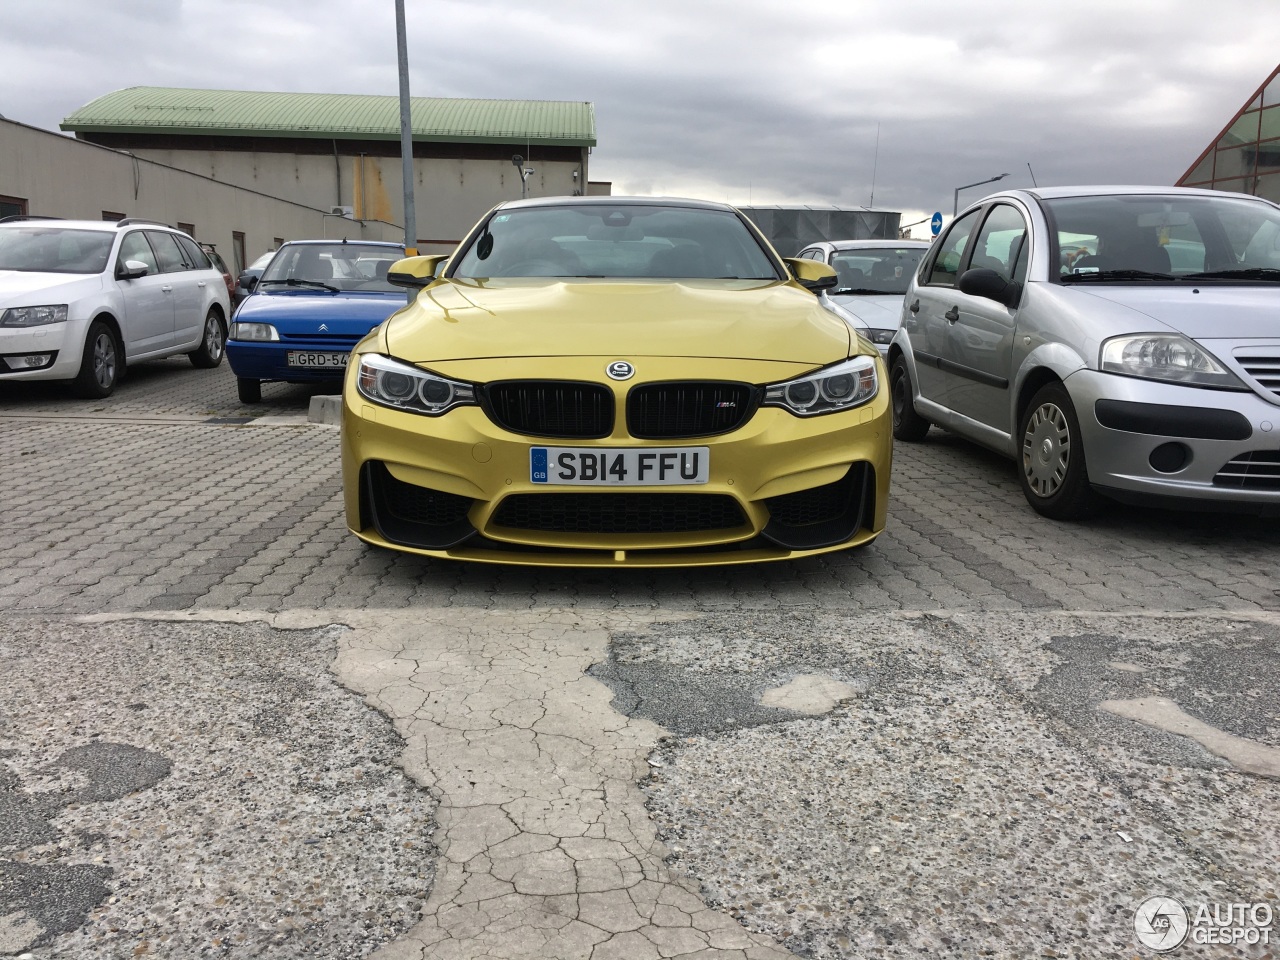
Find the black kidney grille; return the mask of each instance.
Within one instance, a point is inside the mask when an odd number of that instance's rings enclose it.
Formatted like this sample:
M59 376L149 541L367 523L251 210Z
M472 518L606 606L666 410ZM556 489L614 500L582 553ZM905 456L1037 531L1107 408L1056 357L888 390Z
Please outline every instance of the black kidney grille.
M1280 490L1280 451L1251 451L1234 458L1222 467L1215 476L1213 480L1214 485L1259 490Z
M613 394L607 387L598 384L558 381L509 381L490 384L484 390L486 412L499 426L516 433L545 437L570 438L598 438L607 436L612 432L614 416Z
M629 391L627 404L628 433L634 437L648 439L699 437L725 433L736 429L749 419L758 404L758 390L752 385L740 383L691 381L642 384Z
M504 498L494 515L493 524L508 528L552 532L597 534L642 533L675 533L732 529L745 525L747 521L737 501L728 495L701 494L618 492L597 494L579 493L516 494Z

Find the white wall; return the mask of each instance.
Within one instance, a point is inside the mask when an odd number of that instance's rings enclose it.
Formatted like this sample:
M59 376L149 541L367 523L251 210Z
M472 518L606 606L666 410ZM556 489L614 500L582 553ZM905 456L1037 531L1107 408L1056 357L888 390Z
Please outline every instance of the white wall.
M233 270L233 231L243 232L247 262L274 246L274 239L346 238L403 241L403 227L390 222L358 221L326 216L330 204L310 206L231 184L15 122L0 119L0 194L27 200L28 213L74 219L101 219L104 210L153 219L169 224L192 223L197 240L213 243Z

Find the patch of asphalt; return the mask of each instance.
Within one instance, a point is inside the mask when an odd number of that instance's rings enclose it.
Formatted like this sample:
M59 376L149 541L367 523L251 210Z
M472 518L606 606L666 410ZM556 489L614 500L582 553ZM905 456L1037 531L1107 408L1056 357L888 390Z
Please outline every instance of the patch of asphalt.
M890 664L890 669L862 674L866 691L820 718L750 726L728 725L662 740L642 788L671 865L698 882L704 899L800 955L814 958L1036 956L1091 958L1134 955L1133 909L1153 893L1175 896L1190 904L1277 902L1275 850L1280 849L1280 782L1238 772L1188 739L1092 711L1112 692L1179 689L1189 711L1227 722L1236 715L1273 745L1280 738L1271 708L1241 700L1238 679L1274 676L1276 621L1203 617L1110 617L1062 614L813 617L739 613L647 627L616 638L610 662L680 686L693 674L737 678L738 690L769 687L800 661L813 672L857 674L857 665ZM1186 956L1268 957L1263 945L1186 945ZM1182 662L1190 673L1128 668ZM1232 664L1197 669L1209 657ZM617 703L643 711L644 700Z
M29 951L35 958L216 957L362 957L413 925L433 882L433 803L397 766L404 743L385 719L335 682L327 670L336 650L336 629L274 630L260 624L115 620L101 623L12 617L0 646L0 672L6 691L0 713L0 955Z

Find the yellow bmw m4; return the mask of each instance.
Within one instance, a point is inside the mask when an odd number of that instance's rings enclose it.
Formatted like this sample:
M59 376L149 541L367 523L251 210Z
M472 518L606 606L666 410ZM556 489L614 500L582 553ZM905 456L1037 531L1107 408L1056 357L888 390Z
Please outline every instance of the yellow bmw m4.
M444 558L533 565L662 567L780 560L865 545L884 527L891 460L891 429L885 367L876 349L824 306L816 293L835 282L834 270L811 260L782 260L745 216L729 206L698 201L645 198L562 197L504 203L488 213L450 257L415 257L395 263L387 279L418 290L414 299L354 347L344 385L342 448L346 518L351 531L373 545Z

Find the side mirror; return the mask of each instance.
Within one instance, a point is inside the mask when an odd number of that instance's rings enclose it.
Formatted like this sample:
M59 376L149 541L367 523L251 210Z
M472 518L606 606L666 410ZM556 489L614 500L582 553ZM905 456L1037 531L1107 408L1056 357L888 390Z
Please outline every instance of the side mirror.
M448 259L448 255L431 255L404 258L391 265L386 276L388 282L397 286L416 288L426 287L436 279L436 272L442 263Z
M958 282L958 288L963 293L992 300L1010 308L1015 307L1021 297L1022 287L1020 283L1007 281L995 271L987 268L971 268L961 275Z
M141 278L149 274L149 268L147 264L141 261L133 260L126 260L123 265L117 269L116 275L118 279L127 280Z
M807 289L815 293L834 288L838 283L838 277L836 271L828 265L817 261L801 258L784 258L784 261L797 281Z
M239 287L248 293L252 293L255 290L260 278L251 274L240 276L238 283Z

